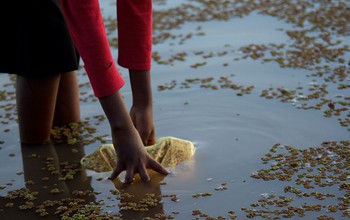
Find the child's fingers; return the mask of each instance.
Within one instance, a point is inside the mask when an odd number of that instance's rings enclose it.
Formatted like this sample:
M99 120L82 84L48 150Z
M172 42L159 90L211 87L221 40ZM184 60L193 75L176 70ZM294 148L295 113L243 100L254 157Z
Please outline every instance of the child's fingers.
M109 178L110 179L112 180L118 177L119 175L124 169L119 163L116 168L113 172Z
M164 168L156 161L152 159L149 162L149 168L150 168L155 171L163 175L168 175L169 173L169 171L168 171Z
M140 176L142 180L142 181L147 182L151 181L150 180L150 178L147 171L145 166L142 164L140 166L139 164L139 169L138 169Z
M127 183L131 183L133 180L135 172L135 170L134 166L128 166L127 169L124 182Z

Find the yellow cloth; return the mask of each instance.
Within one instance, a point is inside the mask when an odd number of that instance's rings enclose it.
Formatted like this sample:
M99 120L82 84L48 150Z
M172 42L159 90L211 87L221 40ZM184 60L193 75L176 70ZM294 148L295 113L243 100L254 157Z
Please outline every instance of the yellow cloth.
M164 137L158 139L154 145L148 146L146 148L148 153L157 161L164 167L171 167L175 166L184 161L189 159L193 156L195 152L195 148L192 142L185 140L173 137ZM96 151L82 158L81 163L85 168L92 170L96 172L103 172L112 171L115 166L117 160L117 156L115 152L114 146L111 144L106 144L100 146Z

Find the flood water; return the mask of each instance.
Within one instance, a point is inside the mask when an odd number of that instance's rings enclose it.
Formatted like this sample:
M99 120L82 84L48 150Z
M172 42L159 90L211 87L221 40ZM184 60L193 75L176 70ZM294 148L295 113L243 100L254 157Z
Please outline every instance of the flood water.
M250 44L279 44L291 42L284 30L293 29L293 25L275 17L253 12L242 18L233 17L225 20L191 21L169 31L174 35L194 33L192 37L181 43L179 38L155 44L153 50L166 59L177 53L186 52L186 58L182 61L176 60L169 64L152 63L152 84L154 99L154 116L157 137L172 136L192 141L195 145L196 152L193 158L171 169L171 174L163 178L153 174L151 183L147 184L138 181L127 187L106 179L111 173L96 173L84 170L75 176L74 180L56 181L52 178L47 182L41 184L25 184L29 180L41 183L48 173L40 168L48 164L45 158L52 158L52 165L58 169L58 164L67 161L71 163L78 161L85 154L93 152L101 143L97 142L85 146L61 144L56 146L34 147L20 146L14 108L5 109L15 104L14 100L0 100L0 113L3 117L0 132L0 159L1 163L0 172L1 219L12 219L16 216L26 216L27 218L40 219L34 210L21 210L17 207L7 208L3 207L8 203L4 198L9 192L26 187L33 191L38 191L42 201L59 199L70 196L74 190L91 190L97 193L86 201L105 201L100 205L103 213L121 213L125 219L140 219L160 213L172 215L176 219L205 219L205 216L193 215L193 211L197 210L216 218L222 217L230 219L229 211L234 211L238 219L249 219L242 208L249 208L266 194L285 195L294 198L293 206L305 204L337 204L337 197L320 200L285 194L284 188L294 183L290 181L265 181L251 177L252 173L266 167L260 159L278 142L283 146L292 146L298 149L307 149L320 146L324 141L349 141L349 128L340 125L337 117L324 117L323 112L315 109L306 110L298 107L299 101L284 103L277 99L268 99L261 97L262 90L281 87L294 90L297 86L306 87L316 83L322 84L322 78L307 77L312 71L300 68L282 68L276 63L263 63L259 60L249 59L233 60L242 56L241 47ZM118 206L120 202L109 190L122 189L140 199L148 193L163 195L161 204L145 212L129 211L121 210ZM94 116L104 114L98 102L93 101L88 95L92 94L91 87L83 86L81 90L88 99L81 102L82 119L89 118L93 121ZM336 219L346 219L341 215L344 211L331 212L324 208L319 211L308 211L304 217L295 215L291 219L316 219L323 214ZM220 88L218 81L223 75L234 83L245 87L254 86L250 94L236 94L240 91ZM183 88L180 84L188 79L214 77L212 83L218 85L218 89L202 88L200 82L189 84L188 88ZM155 1L154 10L164 10L186 3L196 3L196 1ZM127 76L127 70L119 68L127 84L121 89L127 105L131 106L131 91ZM333 83L328 84L328 97L350 97L349 88L339 91ZM101 2L104 17L115 16L114 1ZM0 74L0 90L14 91L11 81L8 75ZM98 125L94 125L97 129L96 135L109 134L109 124L105 121ZM320 187L315 189L340 196L345 193L336 186L322 189ZM47 192L44 185L62 190L58 195ZM81 68L78 81L82 84L88 81ZM177 82L173 89L159 90L159 86L169 86L172 81ZM205 54L214 53L213 57L207 58L196 55L201 51ZM211 193L211 196L192 197L198 193ZM337 36L343 40L343 44L350 44L349 38ZM203 61L207 63L196 68L190 66ZM33 154L42 155L39 159L29 158ZM58 215L48 215L46 219L56 219ZM165 195L176 195L175 202ZM350 58L348 51L344 56L347 63ZM348 75L343 83L348 85L350 80ZM117 57L117 49L112 47L113 54ZM70 154L72 146L78 153ZM224 51L229 52L222 56L216 55ZM252 219L265 219L258 216ZM106 140L111 142L110 136Z

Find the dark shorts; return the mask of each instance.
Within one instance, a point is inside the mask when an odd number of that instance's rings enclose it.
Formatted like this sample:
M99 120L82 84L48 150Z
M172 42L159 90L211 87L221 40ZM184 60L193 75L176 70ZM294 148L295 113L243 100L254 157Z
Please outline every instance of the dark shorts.
M64 17L56 0L1 0L0 7L0 72L5 73L15 73L19 75L30 77L43 77L75 70L79 67L79 57L70 37Z

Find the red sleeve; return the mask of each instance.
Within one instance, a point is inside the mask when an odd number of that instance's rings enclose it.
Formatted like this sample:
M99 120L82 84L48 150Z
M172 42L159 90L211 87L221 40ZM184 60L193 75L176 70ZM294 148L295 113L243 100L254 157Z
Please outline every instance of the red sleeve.
M132 70L151 70L152 38L152 0L117 0L118 41L118 61L119 65Z
M97 97L101 97L110 95L116 92L124 85L124 81L119 73L112 56L107 38L98 0L61 0L62 7L67 23L73 41L83 60L90 82Z

